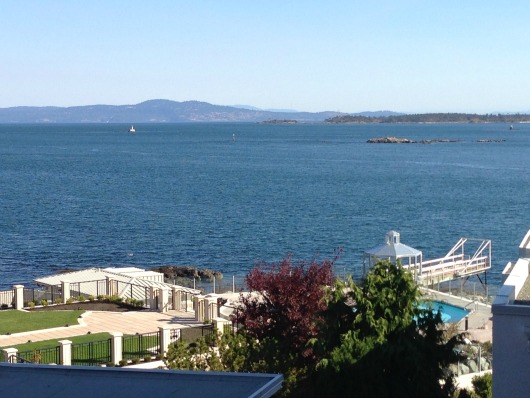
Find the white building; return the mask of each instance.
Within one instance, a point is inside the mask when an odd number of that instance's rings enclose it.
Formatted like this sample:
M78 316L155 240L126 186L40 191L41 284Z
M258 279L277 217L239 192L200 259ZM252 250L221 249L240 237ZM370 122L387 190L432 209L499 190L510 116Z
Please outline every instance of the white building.
M513 398L530 396L530 278L530 229L519 246L519 258L515 264L508 263L503 272L503 283L492 306L493 320L493 397L498 398Z

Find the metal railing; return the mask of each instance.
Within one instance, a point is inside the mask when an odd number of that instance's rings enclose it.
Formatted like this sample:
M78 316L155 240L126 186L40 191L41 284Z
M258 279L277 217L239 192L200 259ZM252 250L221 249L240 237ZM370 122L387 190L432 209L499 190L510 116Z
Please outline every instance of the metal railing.
M23 362L27 362L37 364L60 364L60 351L59 346L54 347L44 348L21 352L18 352L16 356L18 361L19 359Z
M72 360L71 358L72 365L89 366L100 366L101 364L105 364L111 361L111 338L108 339L84 343L72 344Z
M123 336L123 354L122 352L123 359L133 359L137 358L140 359L146 356L156 356L161 352L160 345L160 336L158 332L153 332L151 333L147 333L132 335L127 335Z

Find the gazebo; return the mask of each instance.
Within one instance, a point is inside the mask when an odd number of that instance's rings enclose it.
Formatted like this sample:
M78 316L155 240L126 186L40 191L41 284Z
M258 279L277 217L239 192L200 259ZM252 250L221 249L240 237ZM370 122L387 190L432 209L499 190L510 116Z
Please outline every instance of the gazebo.
M414 273L414 277L416 280L416 270L419 270L418 274L421 274L422 261L422 252L400 242L400 233L393 231L389 231L385 236L385 243L372 248L364 252L363 257L363 276L366 276L366 262L368 259L368 268L374 265L379 260L387 259L396 264L399 259L405 268L412 268Z

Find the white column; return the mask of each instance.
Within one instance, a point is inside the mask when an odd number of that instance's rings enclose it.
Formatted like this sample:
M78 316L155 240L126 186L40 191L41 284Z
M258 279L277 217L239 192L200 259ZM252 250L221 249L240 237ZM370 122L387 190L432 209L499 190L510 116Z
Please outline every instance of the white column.
M194 297L195 321L203 322L205 318L204 300L204 296L203 296L198 295Z
M7 362L16 363L17 361L16 354L17 356L18 350L15 348L4 348L6 349L2 349L3 355L3 362Z
M62 301L65 305L67 303L69 298L70 298L70 283L65 281L61 281L62 299Z
M58 341L60 348L59 347L60 353L60 364L63 365L67 366L71 366L72 354L72 341L68 340L62 340Z
M152 286L150 286L149 289L149 304L150 310L157 310L156 301L156 288Z
M162 288L158 289L159 294L158 297L159 297L158 304L158 311L161 312L166 312L168 311L169 299L169 289L165 288Z
M15 309L19 310L23 309L24 305L23 298L23 290L24 286L22 285L14 285L13 287L14 291Z
M109 296L113 295L112 283L112 279L108 276L106 276L106 295Z
M180 290L178 290L174 285L172 288L172 302L173 310L179 310L180 312L180 297L181 295Z
M123 342L123 333L119 332L112 332L110 333L111 337L111 362L117 365L122 360Z
M164 327L159 327L160 345L160 350L161 350L160 354L164 356L166 353L168 349L170 342L170 328L167 326L162 326Z

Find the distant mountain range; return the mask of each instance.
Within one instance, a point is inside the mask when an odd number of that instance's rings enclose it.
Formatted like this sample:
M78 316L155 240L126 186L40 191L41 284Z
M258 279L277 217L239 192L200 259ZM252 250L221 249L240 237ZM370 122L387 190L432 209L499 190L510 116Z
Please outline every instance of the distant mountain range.
M348 115L372 117L399 115L399 113L387 111L350 114L329 111L325 112L301 112L285 110L263 110L248 106L223 106L197 101L178 102L169 100L150 100L134 105L95 105L68 107L40 107L24 106L5 108L0 108L0 123L159 123L198 122L261 122L274 119L286 119L312 123L319 122L338 116Z

